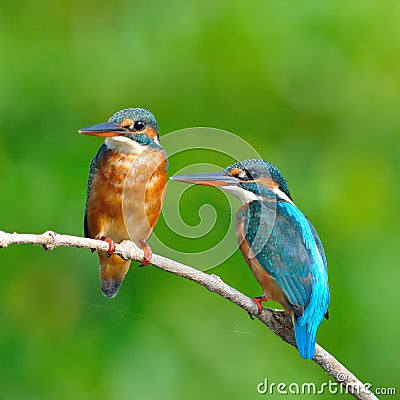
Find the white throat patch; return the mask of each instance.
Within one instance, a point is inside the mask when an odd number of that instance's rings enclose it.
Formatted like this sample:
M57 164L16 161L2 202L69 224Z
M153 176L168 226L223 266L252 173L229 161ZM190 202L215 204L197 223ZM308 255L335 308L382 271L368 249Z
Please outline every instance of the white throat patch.
M221 186L220 188L226 192L231 194L238 198L243 204L248 203L254 201L261 201L261 197L251 192L237 186Z
M238 198L243 204L248 203L254 201L262 201L262 197L257 195L252 192L246 190L237 186L221 186L220 188L226 192L231 194ZM277 188L274 188L272 191L282 199L287 202L294 204L293 202L284 192Z
M294 205L293 201L286 195L283 191L276 187L272 191L282 199Z
M140 144L133 140L126 137L120 136L116 136L114 137L108 137L105 139L105 143L108 148L117 152L130 154L137 155L141 154L145 149L146 146Z

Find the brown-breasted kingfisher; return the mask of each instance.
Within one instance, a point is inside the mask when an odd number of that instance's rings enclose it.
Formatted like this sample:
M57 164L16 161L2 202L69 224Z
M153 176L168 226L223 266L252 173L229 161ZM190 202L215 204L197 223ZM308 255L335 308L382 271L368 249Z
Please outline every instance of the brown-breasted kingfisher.
M254 298L260 312L262 308L261 302L269 299L279 302L292 317L294 325L294 330L298 351L303 358L310 359L314 357L317 330L324 317L328 318L328 307L330 299L326 256L320 239L314 227L308 219L293 202L286 180L276 166L264 160L246 160L229 166L221 172L175 176L171 178L178 181L209 186L216 186L240 199L242 204L237 213L236 224L237 238L241 252L263 290L265 295Z
M91 162L84 219L84 233L86 237L108 241L109 246L108 253L98 252L100 272L101 290L106 297L111 298L116 296L131 263L114 254L115 244L125 240L131 240L144 250L143 266L151 262L152 253L147 241L152 233L161 212L166 185L168 164L166 153L160 144L156 119L148 110L141 108L129 108L117 112L105 123L98 124L81 129L79 133L107 138Z

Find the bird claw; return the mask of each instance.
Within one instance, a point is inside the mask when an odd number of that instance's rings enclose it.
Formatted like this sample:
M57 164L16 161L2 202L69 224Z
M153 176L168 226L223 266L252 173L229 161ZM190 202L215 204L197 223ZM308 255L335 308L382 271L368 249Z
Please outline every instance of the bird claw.
M268 299L265 294L262 296L258 296L251 299L256 303L258 310L258 315L260 314L263 308L262 303L262 302L267 301L268 301ZM255 319L254 315L250 312L248 312L248 314L251 320L253 320Z
M109 247L106 253L106 254L109 258L115 251L115 243L111 238L107 237L101 237L100 240L102 240L108 243Z
M144 267L149 264L151 263L152 253L152 251L149 245L143 240L142 239L139 243L140 246L144 253L144 257L142 263L138 265L140 266L138 267Z
M251 299L256 303L258 309L258 313L259 315L262 310L263 309L262 302L268 301L268 299L266 295L265 294L262 296L258 296Z

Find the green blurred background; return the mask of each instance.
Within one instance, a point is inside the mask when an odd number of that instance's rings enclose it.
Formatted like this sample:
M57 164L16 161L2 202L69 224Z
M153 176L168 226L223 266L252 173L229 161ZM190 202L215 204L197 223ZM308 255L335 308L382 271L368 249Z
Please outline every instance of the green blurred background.
M288 180L295 201L315 224L327 252L331 290L330 319L319 328L318 342L366 382L378 388L398 384L399 280L399 199L400 145L400 5L398 1L185 1L48 1L44 0L15 2L4 0L0 7L0 125L1 230L39 233L49 230L81 236L88 167L102 140L77 135L78 128L103 121L119 109L134 106L148 107L157 117L161 135L185 127L210 126L231 131L255 147L262 157L278 165ZM262 399L255 387L266 378L274 382L328 382L328 377L316 364L302 360L295 349L286 344L236 306L194 284L152 267L131 269L117 298L109 301L100 294L96 256L79 249L61 248L49 253L32 246L12 246L1 251L2 289L0 293L0 385L3 399L188 399ZM156 230L157 236L179 250L205 249L225 234L229 204L219 191L209 188L189 188L179 203L181 217L191 226L199 223L198 207L212 199L218 219L212 232L196 240L178 236L161 219ZM249 296L262 294L239 252L211 271ZM231 161L222 153L193 149L170 159L170 176L192 162L208 162L224 167ZM172 189L167 192L167 202L178 204ZM323 398L347 398L326 393ZM190 256L179 259L190 264Z

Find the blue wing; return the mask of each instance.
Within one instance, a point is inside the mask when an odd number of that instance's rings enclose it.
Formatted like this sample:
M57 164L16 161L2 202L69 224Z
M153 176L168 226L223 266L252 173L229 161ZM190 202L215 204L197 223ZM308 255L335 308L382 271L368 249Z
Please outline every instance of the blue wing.
M295 315L294 319L296 339L299 351L303 358L312 358L314 354L316 332L328 307L329 301L329 289L325 254L320 240L314 228L308 220L295 205L287 202L261 202L257 201L251 203L241 211L245 219L246 233L246 238L256 258L265 271L275 279L283 291Z
M97 153L92 160L90 166L90 171L88 179L88 185L87 192L85 209L84 218L84 235L85 237L90 238L88 223L87 218L88 204L88 200L90 195L91 189L91 187L93 180L98 168L99 162L102 158L106 156L106 154L110 151L104 143L99 149Z
M311 255L306 247L298 225L281 209L281 203L271 202L253 202L248 205L248 210L245 215L246 227L246 238L256 258L269 275L275 279L285 294L291 307L296 314L303 315L305 307L309 304L312 290L310 265L312 261Z

